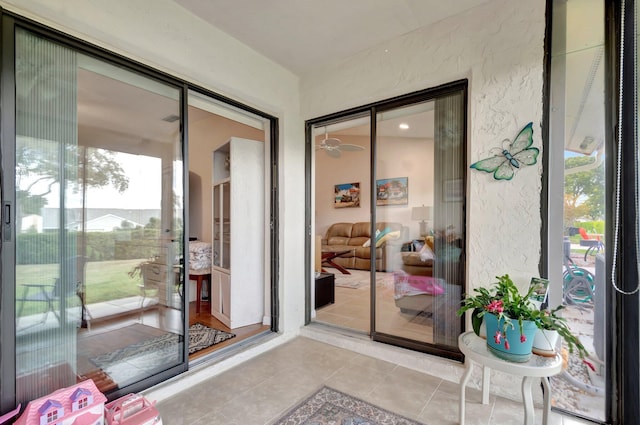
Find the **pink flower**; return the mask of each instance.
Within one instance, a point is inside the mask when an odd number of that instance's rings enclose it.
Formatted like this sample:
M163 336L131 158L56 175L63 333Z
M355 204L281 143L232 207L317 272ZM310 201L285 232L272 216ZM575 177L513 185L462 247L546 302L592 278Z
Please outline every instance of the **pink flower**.
M499 345L501 342L501 336L502 336L499 330L495 332L494 339L495 343Z
M521 343L525 343L527 339L525 335L523 333L520 337L520 341Z
M507 339L505 337L504 343L505 349L508 350L510 349L510 345Z
M486 310L492 313L501 313L504 311L503 302L502 300L492 300L490 304L486 306Z
M590 362L585 359L583 361L591 370L595 372L596 370L594 365Z

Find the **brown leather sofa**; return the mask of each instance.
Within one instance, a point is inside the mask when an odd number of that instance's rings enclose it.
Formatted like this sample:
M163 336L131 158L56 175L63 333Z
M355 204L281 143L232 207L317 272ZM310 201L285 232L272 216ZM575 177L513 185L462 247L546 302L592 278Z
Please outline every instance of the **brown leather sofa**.
M363 245L370 239L371 222L333 223L327 231L322 241L322 253L348 251L332 260L336 264L348 269L371 270L371 248ZM396 239L388 238L376 248L376 271L392 271L392 266L390 262L394 254L400 251L400 247L402 243L402 237L400 236ZM376 224L376 229L382 231L389 228L391 232L398 232L401 236L403 229L402 223L393 222L380 222ZM372 245L376 243L374 238Z

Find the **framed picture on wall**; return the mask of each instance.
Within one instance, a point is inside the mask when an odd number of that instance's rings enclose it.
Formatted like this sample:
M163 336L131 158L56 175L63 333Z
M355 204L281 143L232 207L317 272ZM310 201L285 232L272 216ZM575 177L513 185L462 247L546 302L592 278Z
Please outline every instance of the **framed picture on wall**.
M401 177L397 178L393 178L377 180L376 183L376 205L380 206L391 205L404 205L408 204L408 177Z
M359 182L355 183L338 184L334 186L334 208L343 208L360 207L360 183Z

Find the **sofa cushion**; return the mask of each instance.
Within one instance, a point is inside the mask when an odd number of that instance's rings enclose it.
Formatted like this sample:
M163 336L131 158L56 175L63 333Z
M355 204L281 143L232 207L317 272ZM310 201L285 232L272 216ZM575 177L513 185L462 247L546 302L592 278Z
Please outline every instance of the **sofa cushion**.
M351 228L353 227L353 223L333 223L327 231L327 243L330 245L341 245L339 244L334 244L329 241L330 238L345 238L347 239L351 237Z
M366 242L370 240L370 238L366 237L351 237L348 244L351 246L363 247Z
M371 235L370 230L371 223L369 222L357 222L353 224L350 237L354 238L361 237L365 238L369 238Z
M370 247L356 247L353 252L355 256L361 258L366 259L370 259L371 257L371 252ZM382 258L380 257L384 254L382 252L382 248L377 248L376 250L376 254L377 258Z
M348 245L350 238L346 237L338 236L332 236L334 237L330 237L327 241L327 245L336 246L344 246Z

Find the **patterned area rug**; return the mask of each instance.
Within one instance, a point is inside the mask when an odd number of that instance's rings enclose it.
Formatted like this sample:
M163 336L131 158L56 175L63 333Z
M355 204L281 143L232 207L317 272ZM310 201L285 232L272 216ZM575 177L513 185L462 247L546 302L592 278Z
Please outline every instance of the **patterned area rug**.
M181 358L183 336L172 333L166 334L136 343L114 351L91 358L91 362L103 371L121 387L127 383L136 381L143 375L148 376L171 365L177 364ZM189 328L189 354L219 343L235 336L234 334L209 327L200 323L196 323Z
M189 327L189 355L195 352L219 343L228 339L235 337L235 334L212 328L200 323L196 323Z
M273 425L321 425L330 424L395 425L422 425L421 423L380 408L356 398L327 387L322 388L292 409Z

